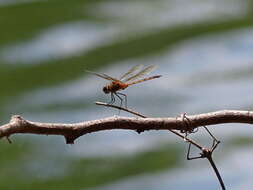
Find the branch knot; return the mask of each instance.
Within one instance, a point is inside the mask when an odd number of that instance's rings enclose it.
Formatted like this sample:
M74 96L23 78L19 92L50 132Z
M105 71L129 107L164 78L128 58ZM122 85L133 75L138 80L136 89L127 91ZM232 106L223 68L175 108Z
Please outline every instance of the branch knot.
M10 123L13 125L18 126L23 125L28 122L26 121L19 115L13 115L11 118Z

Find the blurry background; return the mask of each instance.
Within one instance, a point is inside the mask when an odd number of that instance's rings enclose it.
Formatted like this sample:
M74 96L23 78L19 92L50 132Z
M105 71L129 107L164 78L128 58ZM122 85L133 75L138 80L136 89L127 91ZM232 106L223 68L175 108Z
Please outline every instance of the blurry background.
M125 91L128 95L128 107L147 115L155 117L174 117L184 112L194 114L225 109L233 109L252 110L253 104L253 26L253 11L252 0L155 0L121 0L71 0L0 0L0 124L7 123L12 114L20 114L26 119L43 122L61 122L72 123L115 115L119 111L94 105L94 101L109 101L110 97L104 94L101 90L106 81L86 73L85 69L106 73L117 77L134 65L141 64L159 66L152 74L163 74L162 78L131 87ZM4 138L0 142L0 189L53 189L126 190L133 189L144 190L219 189L218 182L207 160L186 161L186 143L166 131L150 131L139 134L132 131L115 130L88 134L78 139L74 145L66 145L63 137L55 136L18 135L11 137L13 144L8 144ZM214 158L229 190L249 189L253 186L252 158L253 154L252 141L253 130L251 125L229 124L209 127L215 136L222 141ZM207 145L212 143L205 131L200 129L194 138ZM122 111L121 115L130 116Z

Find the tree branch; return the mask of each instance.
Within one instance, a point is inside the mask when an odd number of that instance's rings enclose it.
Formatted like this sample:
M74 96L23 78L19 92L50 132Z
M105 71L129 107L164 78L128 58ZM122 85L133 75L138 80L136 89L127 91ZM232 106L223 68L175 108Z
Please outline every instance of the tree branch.
M176 130L185 131L189 130L185 124L185 121L181 117L157 118L143 118L121 117L117 116L96 120L89 121L78 123L71 124L59 123L46 123L34 122L23 119L21 116L16 115L11 118L10 122L4 125L0 126L0 138L7 137L13 134L23 133L32 134L57 135L61 135L65 137L67 144L73 144L75 139L85 134L104 130L119 129L124 129L133 130L141 132L147 130ZM212 112L203 114L193 115L187 115L187 118L191 124L191 130L198 127L203 126L219 124L226 123L244 123L253 124L253 111L228 110L224 110L222 111Z
M185 134L184 136L178 132L174 130L169 129L169 131L173 133L184 140L185 141L189 143L187 154L187 160L190 160L202 158L207 158L213 169L221 186L222 190L224 190L226 189L224 183L220 174L212 158L212 155L215 149L217 148L220 141L215 138L212 133L208 130L206 126L203 126L208 133L212 138L213 139L213 143L211 148L207 148L203 146L191 139L187 137L187 134L190 133L194 132L194 131L191 126L191 121L186 117L186 113L185 113L181 115L182 121L185 121L185 125L187 128L187 130L181 130L182 133L186 133ZM139 113L125 108L110 104L101 102L96 102L97 105L101 105L103 106L110 107L125 111L132 114L136 115L143 118L147 118L147 117ZM201 150L200 156L194 157L190 157L190 151L191 145L193 145Z

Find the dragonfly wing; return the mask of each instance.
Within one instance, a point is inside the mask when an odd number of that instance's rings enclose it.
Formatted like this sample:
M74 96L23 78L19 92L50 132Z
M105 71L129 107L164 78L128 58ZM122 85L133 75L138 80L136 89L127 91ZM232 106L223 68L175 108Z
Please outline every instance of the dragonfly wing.
M162 76L160 75L154 75L156 76L148 77L143 79L137 80L127 83L127 85L131 85L140 83L146 81L154 79L159 78Z
M86 72L88 72L97 76L103 78L107 80L114 81L119 81L119 80L112 77L103 73L99 74L101 73L98 73L86 70Z
M115 81L119 81L119 80L110 76L103 73L103 75L111 80Z
M122 80L126 78L127 76L129 79L130 75L132 76L135 71L136 73L136 71L141 69L143 66L144 65L136 65L138 66L134 66L124 74L120 77L120 80Z
M140 78L147 74L148 74L153 71L156 67L157 66L152 65L147 67L146 67L142 70L136 74L132 76L125 80L125 82L133 81L134 80L138 78Z

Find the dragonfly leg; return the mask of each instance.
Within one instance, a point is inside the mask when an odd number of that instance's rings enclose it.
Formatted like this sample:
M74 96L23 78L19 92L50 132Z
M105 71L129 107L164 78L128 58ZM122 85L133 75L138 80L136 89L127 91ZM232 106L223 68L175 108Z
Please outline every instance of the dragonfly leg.
M120 107L122 107L123 100L120 96L119 94L121 93L116 93L115 91L115 95L120 99Z
M119 93L116 94L124 96L125 106L126 109L127 107L127 95L122 93L117 92Z
M115 102L115 98L113 93L111 93L111 101L107 104L113 104Z

